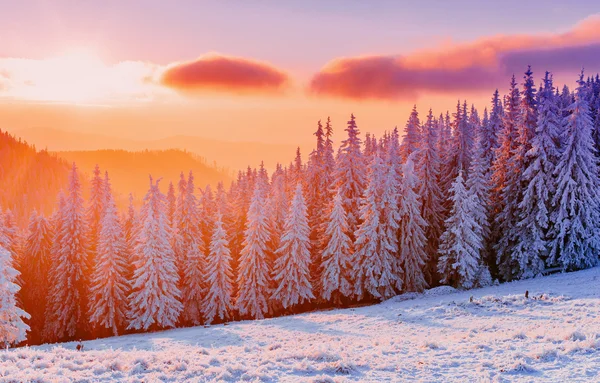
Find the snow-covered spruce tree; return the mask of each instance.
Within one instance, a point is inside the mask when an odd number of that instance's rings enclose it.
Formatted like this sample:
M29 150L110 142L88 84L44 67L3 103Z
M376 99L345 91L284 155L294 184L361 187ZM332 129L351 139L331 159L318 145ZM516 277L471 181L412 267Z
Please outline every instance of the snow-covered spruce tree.
M193 174L190 170L182 198L181 205L178 209L177 220L177 234L180 239L179 251L181 252L181 265L182 279L181 288L183 309L181 318L183 322L197 325L201 323L202 311L201 305L205 290L204 281L204 275L206 268L206 264L204 242L202 237L199 213L197 200L194 193L195 190Z
M418 113L416 105L414 105L406 125L405 134L403 137L401 146L400 147L400 152L402 163L406 162L409 156L420 148L421 140L421 125L419 120Z
M132 284L132 292L129 296L129 329L142 329L174 327L183 307L180 301L180 291L178 287L178 275L175 263L175 257L171 243L172 230L169 229L165 197L159 190L160 179L154 182L150 176L150 188L144 199L144 203L140 211L138 234L138 240L135 250L135 269Z
M139 226L137 222L137 218L133 196L130 192L129 197L129 203L127 213L124 222L123 228L125 240L125 249L127 256L127 270L126 275L129 282L133 280L135 252L135 248L137 241L137 230Z
M214 231L211 239L210 250L206 271L205 279L207 284L207 293L202 307L205 320L207 324L210 324L216 319L224 321L230 318L233 308L232 298L233 288L233 274L231 266L231 256L227 240L227 235L223 226L221 212L217 212L214 223Z
M442 204L443 198L439 183L440 177L440 160L438 151L436 147L437 143L437 135L435 123L431 109L430 109L427 121L423 128L423 140L421 146L421 150L416 167L419 181L419 195L422 202L421 209L421 217L426 221L425 236L427 239L426 252L428 261L425 267L426 278L430 286L437 282L437 253L439 246L439 239L443 231L443 208Z
M574 270L590 267L598 264L600 251L600 202L598 198L600 191L600 182L598 178L598 167L594 155L594 149L591 136L592 132L592 123L590 117L589 106L586 100L586 89L582 73L576 93L575 100L570 108L571 113L569 117L564 139L565 144L554 172L557 177L557 183L552 202L557 208L553 213L550 221L556 223L551 231L552 238L551 251L548 261L548 265L558 265L564 270Z
M96 327L109 330L115 337L126 326L127 296L129 292L129 284L127 278L127 267L128 263L125 238L122 226L119 219L116 204L113 198L107 172L103 183L104 189L105 206L101 222L97 248L97 255L90 282L90 323Z
M310 277L309 265L310 261L310 249L309 230L307 211L300 182L298 183L286 220L284 229L273 270L273 277L276 287L271 298L285 309L289 309L308 301L314 298Z
M88 252L90 259L90 265L95 262L100 229L100 224L105 206L105 202L106 196L104 195L105 187L103 184L103 178L98 164L96 164L93 172L93 176L91 180L91 185L89 203L86 213L87 227L89 231L88 235Z
M59 224L55 229L56 233L54 240L52 256L52 264L49 276L49 286L46 329L47 340L63 340L84 337L88 330L89 320L87 315L89 291L89 283L88 279L90 268L88 250L86 219L85 214L84 201L81 195L81 187L76 166L74 162L69 177L69 184L68 193L64 198L59 211L57 220Z
M0 246L0 342L6 345L15 344L24 341L27 337L27 333L30 327L22 320L30 318L30 315L18 307L16 296L20 289L16 282L19 273L13 266L13 260L9 251Z
M51 225L43 215L39 215L34 211L31 215L29 223L21 261L19 263L19 267L21 272L22 288L19 293L23 308L27 312L32 316L28 323L31 329L27 339L33 344L41 343L41 334L44 327L45 321L46 300L48 295L48 275L50 268L51 257L52 239L53 234Z
M523 170L514 167L518 162L513 158L518 151L519 143L519 135L518 124L520 116L520 101L521 97L514 75L511 81L511 88L505 102L505 112L503 120L503 129L499 137L500 145L496 153L496 161L493 166L492 185L492 195L493 203L492 208L493 220L492 235L499 275L506 280L512 279L518 272L518 264L512 256L514 242L511 231L518 221L518 210L520 182L520 176Z
M530 278L541 274L545 267L544 261L549 254L548 235L548 230L550 226L550 214L554 210L550 199L556 189L556 178L554 174L555 167L559 157L558 136L561 116L554 94L554 89L551 76L546 72L543 85L539 95L539 109L535 133L531 142L531 149L526 153L527 159L527 166L522 173L522 180L525 186L519 208L518 237L513 252L513 256L519 264L519 273L516 278Z
M342 202L348 218L349 230L351 238L354 239L354 234L360 222L360 207L361 197L367 181L366 166L363 154L361 151L361 141L359 137L360 132L356 125L354 115L352 115L345 130L348 134L348 138L342 142L338 152L335 174L335 182L338 189L342 196Z
M343 298L351 297L353 291L350 279L352 248L352 244L348 232L348 226L346 214L342 204L342 199L339 192L335 195L324 235L324 239L325 247L322 254L320 267L321 271L321 298L327 301L331 300L334 304L339 305Z
M16 260L20 258L20 244L21 240L18 232L16 223L13 214L11 210L6 210L3 214L0 208L0 247L2 247L10 253L12 258Z
M402 277L398 275L399 263L396 254L398 250L396 236L391 235L390 228L394 226L394 222L389 222L384 225L382 195L386 178L391 172L386 172L378 151L373 158L370 168L368 185L363 198L360 213L361 223L356 233L354 247L352 279L355 289L354 293L360 300L366 296L376 299L385 299L394 295L395 288L400 289L402 285Z
M466 188L461 170L451 188L452 198L452 207L450 215L446 222L446 230L441 237L440 246L439 271L443 278L441 282L467 289L474 286L480 266L480 251L482 247L480 232L477 222L473 216L473 196L469 194Z
M417 192L418 184L418 180L415 174L413 162L414 154L409 156L407 161L403 168L403 175L402 184L400 188L399 249L400 252L399 257L403 274L403 285L405 291L416 292L420 292L429 286L425 280L424 269L428 259L428 255L426 251L427 243L427 239L425 235L425 230L427 223L421 215L421 204L419 196ZM384 215L390 208L386 207L384 211Z
M256 319L262 319L269 310L268 300L270 296L272 283L271 272L271 266L269 260L269 239L271 232L267 216L264 208L266 200L257 184L247 216L244 245L241 252L237 280L238 290L236 302L237 308L241 316L249 316Z

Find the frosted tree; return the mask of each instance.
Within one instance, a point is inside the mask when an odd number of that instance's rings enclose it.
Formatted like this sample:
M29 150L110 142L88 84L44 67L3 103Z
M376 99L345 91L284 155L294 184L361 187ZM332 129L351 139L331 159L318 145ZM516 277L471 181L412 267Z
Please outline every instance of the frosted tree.
M428 262L426 266L426 276L430 284L435 283L435 276L437 273L437 252L439 245L439 239L443 230L443 205L442 207L443 195L439 185L440 175L440 157L436 148L437 142L437 136L435 123L431 109L426 122L423 128L423 140L421 146L421 150L416 167L419 180L419 195L422 201L421 212L421 217L426 221L425 236L427 240L426 250Z
M423 271L428 259L428 255L426 251L427 241L425 234L425 230L427 223L423 218L421 214L421 203L417 192L418 184L418 180L414 172L413 158L414 154L408 157L408 159L403 168L403 179L400 191L399 248L400 252L399 256L403 273L403 282L405 291L413 291L420 292L428 287ZM384 212L388 210L387 207Z
M594 155L594 149L592 139L592 122L590 116L589 106L586 99L586 89L582 73L576 93L575 100L571 106L564 138L565 144L554 173L557 177L557 186L552 201L553 205L558 207L551 217L551 222L555 222L552 234L551 254L548 261L549 265L558 265L564 270L574 270L597 265L599 260L598 255L600 251L600 208L598 199L600 183L598 179L598 167Z
M96 262L94 266L90 282L90 322L97 327L110 330L113 335L118 335L119 331L125 327L127 307L127 295L129 291L129 286L127 278L127 267L128 263L125 238L122 226L119 219L116 204L113 198L107 172L104 181L104 191L105 207L101 221L97 250Z
M19 343L26 339L29 326L22 320L30 318L30 315L17 306L16 294L19 292L20 288L15 282L20 273L13 267L13 260L9 251L0 246L0 341L7 345Z
M519 207L518 238L512 255L519 262L519 271L518 278L530 278L541 274L545 266L544 261L549 254L548 233L550 226L550 214L554 210L550 199L556 189L556 179L554 172L559 154L558 144L559 140L558 135L561 117L560 112L554 96L554 89L550 75L546 72L543 87L539 95L539 110L536 130L531 142L531 149L526 153L528 166L524 170L522 177L523 182L526 186Z
M406 125L405 134L403 137L402 143L400 147L400 152L402 163L405 163L411 154L419 149L421 141L421 128L416 105L414 105L408 121Z
M291 308L314 298L310 277L310 242L309 235L310 231L308 223L307 210L302 191L301 185L298 183L286 220L283 234L281 238L273 271L273 277L276 287L271 298L285 309Z
M81 195L81 187L76 165L73 164L69 177L69 185L68 192L59 207L58 220L59 225L55 229L56 233L54 241L51 270L49 276L49 290L47 312L46 332L48 339L55 340L70 339L82 337L87 333L89 320L87 314L89 290L89 283L88 279L90 268L88 251L87 232L84 201Z
M347 139L342 142L338 152L335 174L336 185L341 195L344 208L347 213L350 235L352 239L360 221L359 214L361 197L367 181L366 168L364 157L361 151L361 141L359 137L359 128L356 126L354 114L351 118L346 129L348 135Z
M446 221L446 230L441 237L440 244L439 272L443 277L441 282L464 288L470 288L475 285L480 263L480 251L482 247L481 238L479 234L480 230L472 214L474 198L467 192L461 170L458 175L451 189L452 210L449 217Z
M129 193L129 201L128 208L123 227L125 243L125 249L127 256L127 280L130 281L133 279L135 252L135 248L137 241L137 229L139 226L137 222L137 217L134 202L133 195Z
M353 291L350 279L352 248L352 244L348 232L348 226L346 214L343 207L340 193L338 192L334 197L332 209L329 215L325 232L325 247L322 254L320 267L321 271L321 297L327 301L332 300L336 304L340 304L343 297L350 297Z
M220 212L217 212L214 224L214 229L211 241L206 273L207 293L204 301L203 308L204 316L208 325L216 319L223 321L229 319L233 308L232 300L233 286L233 275L231 265L231 255L228 247L227 236L223 226L222 218Z
M138 235L138 241L135 249L134 272L132 286L132 292L129 296L130 305L128 317L129 321L128 329L141 329L174 327L183 308L180 299L180 291L178 287L178 275L175 263L175 257L171 243L172 232L169 227L165 197L159 190L159 179L155 183L150 176L150 188L144 199L144 204L140 211Z
M33 343L39 343L41 340L40 336L45 324L45 319L46 301L48 294L48 274L50 269L52 240L53 235L51 225L43 215L39 215L34 211L31 215L29 222L22 258L20 262L21 278L23 282L20 294L24 310L31 315L31 319L28 323L31 329L28 339Z
M264 209L266 202L259 187L256 186L247 216L244 245L241 252L237 280L238 290L236 302L237 309L242 316L249 316L256 319L262 319L269 310L268 301L270 296L272 283L271 274L271 266L269 260L269 238L271 233L267 216Z
M393 296L395 288L401 288L402 282L401 276L397 275L398 263L394 256L397 251L397 235L391 235L389 226L393 222L388 222L384 226L383 192L386 173L380 155L376 153L369 168L370 171L368 185L363 198L360 212L361 224L356 233L356 239L354 244L355 252L353 258L353 266L352 279L355 285L355 294L360 300L367 295L376 299L385 299Z
M204 274L206 270L206 262L204 254L205 250L202 236L198 206L198 202L195 196L194 176L190 170L186 183L186 187L182 190L183 194L178 211L177 233L180 243L182 279L181 287L183 308L182 315L182 321L196 325L201 323L202 310L201 305L205 290L204 281Z
M100 222L102 218L106 197L104 194L105 189L101 172L98 164L96 164L93 172L93 176L91 180L91 185L89 203L86 214L87 214L87 227L89 231L88 239L88 251L91 258L91 263L95 262L96 252L100 229Z

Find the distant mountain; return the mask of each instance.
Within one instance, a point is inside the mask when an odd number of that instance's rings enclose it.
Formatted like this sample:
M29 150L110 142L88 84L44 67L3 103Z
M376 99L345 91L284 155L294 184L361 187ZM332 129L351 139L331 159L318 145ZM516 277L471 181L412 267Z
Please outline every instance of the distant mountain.
M236 171L250 166L257 167L263 160L266 167L272 169L278 161L294 159L295 145L272 144L253 142L220 141L193 136L179 135L156 140L134 140L117 138L99 134L61 130L49 128L35 127L15 130L14 133L41 148L46 148L51 151L76 151L110 149L118 149L136 151L148 149L153 150L180 149L192 152L205 159L206 163L213 164Z
M108 171L112 185L116 192L118 202L120 206L124 207L129 192L133 193L136 200L142 200L149 187L149 174L155 179L162 178L161 188L166 194L168 182L173 182L176 186L182 170L186 176L190 170L194 173L195 186L204 188L208 184L215 186L219 181L223 181L227 187L232 178L225 170L207 164L200 157L192 153L176 149L168 150L148 150L140 151L106 150L70 151L55 152L59 157L71 162L76 162L80 169L89 178L96 164L98 164L102 172Z

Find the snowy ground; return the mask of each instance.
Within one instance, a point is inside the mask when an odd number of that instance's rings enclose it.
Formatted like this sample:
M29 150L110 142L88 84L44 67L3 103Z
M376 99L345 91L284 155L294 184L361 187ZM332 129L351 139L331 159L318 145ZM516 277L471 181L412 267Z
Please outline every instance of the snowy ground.
M258 321L249 321L202 328L181 329L149 334L132 335L86 342L84 352L75 352L73 343L0 351L0 382L92 382L115 381L123 382L240 381L275 382L385 382L408 381L439 382L531 382L600 382L600 267L590 270L462 292L446 287L431 290L422 295L404 295L375 306L315 313ZM530 291L530 299L523 297L526 290Z

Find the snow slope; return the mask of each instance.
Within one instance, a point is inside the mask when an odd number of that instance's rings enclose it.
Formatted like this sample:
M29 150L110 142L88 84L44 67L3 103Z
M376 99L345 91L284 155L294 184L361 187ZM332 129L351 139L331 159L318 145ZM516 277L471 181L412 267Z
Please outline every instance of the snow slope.
M400 381L455 382L589 382L600 381L600 268L460 292L444 286L421 295L411 294L395 297L381 304L368 307L305 314L281 318L218 325L110 338L86 342L84 352L76 352L74 343L0 351L0 382L104 382L108 381L131 382L179 381L202 382L216 381L297 382L392 382ZM530 293L528 300L523 296L526 290Z

